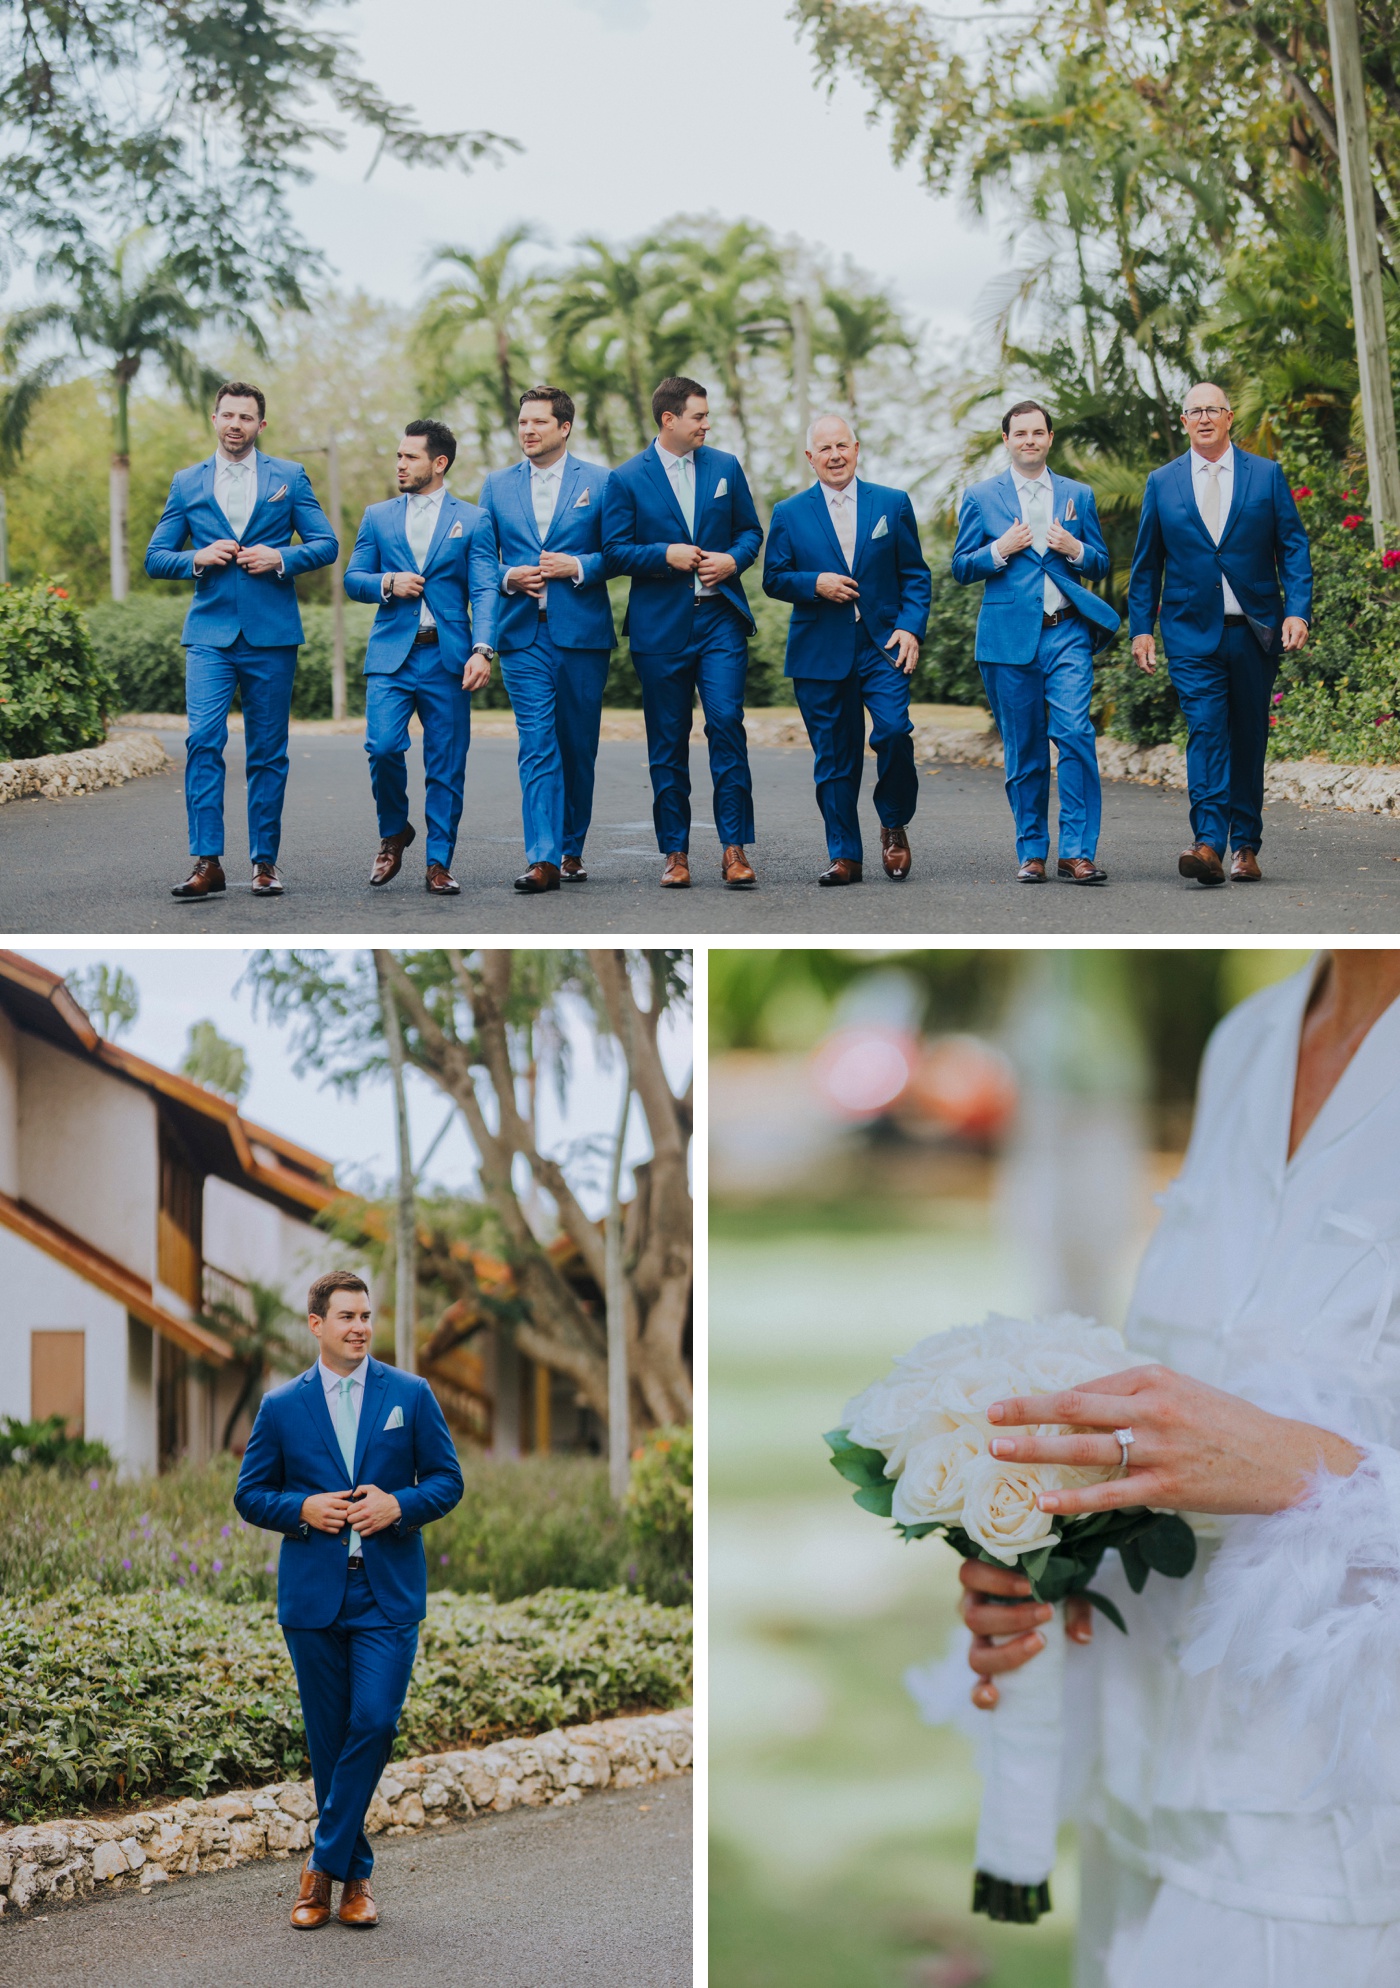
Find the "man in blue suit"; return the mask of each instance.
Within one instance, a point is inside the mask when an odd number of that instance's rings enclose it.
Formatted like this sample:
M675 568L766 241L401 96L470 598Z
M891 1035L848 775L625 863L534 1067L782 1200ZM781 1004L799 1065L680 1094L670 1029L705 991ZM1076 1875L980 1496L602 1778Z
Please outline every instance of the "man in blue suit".
M763 531L738 457L706 446L709 418L707 390L694 380L679 375L662 381L652 397L657 441L611 474L604 494L604 545L608 572L631 575L625 631L642 688L658 845L665 859L660 883L667 888L688 887L690 821L689 735L696 691L704 712L724 887L751 888L757 880L744 852L754 833L751 783L743 718L748 639L756 630L740 577L757 556Z
M185 620L187 733L185 787L192 872L171 894L194 901L225 891L223 802L228 715L235 693L240 694L244 721L249 845L254 896L271 898L284 892L277 868L288 762L288 728L298 648L304 638L294 578L334 561L338 543L301 463L265 456L254 446L265 425L265 394L243 381L232 381L218 388L212 420L219 444L213 457L177 473L146 553L145 569L152 578L194 580L194 596Z
M1229 441L1233 417L1228 397L1215 383L1199 383L1186 394L1182 418L1191 449L1147 479L1128 589L1133 656L1143 672L1155 673L1154 623L1159 619L1171 679L1187 721L1187 769L1193 843L1178 859L1179 874L1208 886L1225 882L1224 853L1232 848L1231 881L1259 882L1264 766L1270 706L1280 653L1302 649L1312 612L1312 573L1307 535L1280 464L1242 451Z
M1095 885L1107 879L1095 861L1101 818L1101 795L1094 728L1090 716L1093 654L1116 633L1120 617L1084 583L1105 577L1110 563L1089 485L1050 473L1045 464L1054 436L1049 416L1037 401L1022 401L1003 415L1002 432L1011 465L1000 475L969 487L961 508L951 571L959 584L986 583L977 625L975 653L1003 744L1006 790L1015 821L1019 880L1030 885L1046 881L1051 739L1058 748L1058 876L1074 884Z
M436 897L460 894L451 867L462 808L466 759L470 741L471 695L490 680L497 595L496 542L491 520L481 508L449 494L444 481L456 455L456 437L441 421L423 419L409 422L397 452L397 480L402 496L367 507L345 575L345 591L352 599L379 604L366 651L366 742L381 840L368 881L378 888L397 875L416 832L409 819L406 762L410 721L415 712L422 722L426 813L425 889Z
M496 633L503 677L516 717L527 869L514 883L517 891L535 893L558 889L561 881L586 881L583 852L591 814L602 705L615 634L602 552L602 499L609 471L571 456L567 445L576 410L570 395L552 386L536 386L520 397L518 429L524 461L486 477L480 500L496 531L500 565Z
M278 1572L278 1614L297 1677L319 1814L291 1920L298 1929L318 1928L330 1918L332 1880L343 1882L339 1920L360 1928L378 1923L368 1880L375 1860L362 1823L391 1752L426 1609L426 1563L420 1528L456 1506L465 1488L456 1452L440 1408L426 1382L369 1358L372 1320L367 1285L355 1273L329 1273L310 1287L308 1324L321 1349L312 1369L263 1397L240 1468L234 1503L245 1522L283 1535Z
M862 880L863 852L858 813L868 709L877 768L874 800L881 827L883 868L895 882L906 878L913 862L906 830L917 805L918 787L909 714L909 682L928 621L931 583L908 493L858 479L859 440L844 416L826 415L810 426L806 454L818 480L813 487L778 503L771 518L763 579L765 594L793 603L784 662L812 744L818 804L825 822L829 867L818 876L820 886L845 886Z

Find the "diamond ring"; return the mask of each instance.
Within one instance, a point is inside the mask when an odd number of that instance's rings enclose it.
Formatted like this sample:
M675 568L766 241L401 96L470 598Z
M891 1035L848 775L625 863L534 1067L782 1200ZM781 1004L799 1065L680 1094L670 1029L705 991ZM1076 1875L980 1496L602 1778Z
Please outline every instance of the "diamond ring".
M1127 1469L1129 1465L1129 1449L1136 1439L1131 1426L1113 1430L1114 1439L1119 1443L1121 1455L1121 1467Z

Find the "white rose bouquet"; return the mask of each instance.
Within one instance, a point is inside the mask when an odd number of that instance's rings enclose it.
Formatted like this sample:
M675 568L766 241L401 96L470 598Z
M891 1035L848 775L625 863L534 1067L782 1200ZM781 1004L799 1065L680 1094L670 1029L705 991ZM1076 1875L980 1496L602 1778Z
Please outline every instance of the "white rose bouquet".
M906 1541L939 1532L960 1555L1020 1569L1037 1600L1055 1605L1055 1617L1043 1627L1045 1649L1029 1665L998 1678L999 1705L989 1714L978 1756L985 1780L972 1908L997 1919L1033 1922L1050 1907L1049 1880L1055 1857L1065 1646L1062 1602L1080 1593L1126 1634L1126 1623L1112 1602L1089 1587L1106 1550L1117 1549L1134 1592L1140 1592L1151 1569L1178 1579L1192 1570L1196 1548L1192 1528L1177 1516L1134 1507L1080 1516L1055 1516L1039 1509L1039 1494L1116 1478L1122 1470L1005 1462L991 1456L987 1408L1003 1397L1064 1391L1126 1364L1121 1335L1089 1320L1064 1314L1032 1323L991 1315L982 1323L932 1335L896 1361L890 1373L847 1404L843 1426L826 1434L834 1468L855 1486L856 1503L893 1521Z

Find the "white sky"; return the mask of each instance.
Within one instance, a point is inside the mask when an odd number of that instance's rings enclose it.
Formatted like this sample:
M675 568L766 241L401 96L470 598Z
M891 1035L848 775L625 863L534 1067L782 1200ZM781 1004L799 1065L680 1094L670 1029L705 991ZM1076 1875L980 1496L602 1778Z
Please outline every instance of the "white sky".
M120 1035L121 1044L168 1069L179 1068L191 1023L205 1018L248 1053L253 1082L241 1108L248 1117L338 1163L344 1184L356 1184L366 1171L383 1184L395 1173L396 1151L388 1081L365 1083L356 1099L323 1088L317 1075L295 1076L287 1031L254 1018L250 990L234 991L249 955L238 949L157 949L108 947L98 950L36 949L25 954L63 975L98 960L128 970L140 990L140 1015L134 1027ZM568 1095L568 1118L561 1118L552 1086L541 1086L541 1135L546 1148L562 1158L566 1146L593 1133L611 1137L620 1098L620 1064L598 1062L590 1029L581 1014L572 1032L575 1076ZM475 1158L459 1116L427 1169L432 1184L469 1191L475 1179ZM409 1088L414 1159L423 1155L447 1115L450 1101L426 1079L410 1071ZM663 1051L672 1083L684 1082L691 1065L689 1015L663 1026ZM647 1156L650 1150L643 1115L634 1102L626 1155L629 1166ZM603 1197L570 1169L572 1184L590 1214L602 1214Z
M750 218L845 255L890 286L918 319L954 338L966 333L977 294L1006 260L997 234L922 191L913 168L894 168L883 130L865 124L866 99L855 83L840 83L833 101L814 85L811 59L787 17L788 0L708 0L700 9L681 0L412 0L365 0L345 17L367 74L396 102L410 104L428 128L489 128L520 140L526 152L466 176L380 163L366 185L373 140L356 133L344 154L317 152L317 180L292 195L299 226L330 258L341 284L409 302L421 292L426 254L440 241L480 247L517 220L537 221L561 250L584 232L627 239L680 212Z

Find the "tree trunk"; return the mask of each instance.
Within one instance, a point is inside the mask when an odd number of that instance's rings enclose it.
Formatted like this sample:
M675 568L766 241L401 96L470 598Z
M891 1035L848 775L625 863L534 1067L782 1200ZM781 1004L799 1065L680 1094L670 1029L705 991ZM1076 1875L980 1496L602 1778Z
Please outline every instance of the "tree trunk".
M113 601L125 601L129 592L129 566L128 525L130 458L125 454L114 454L111 461L109 488L110 589Z

